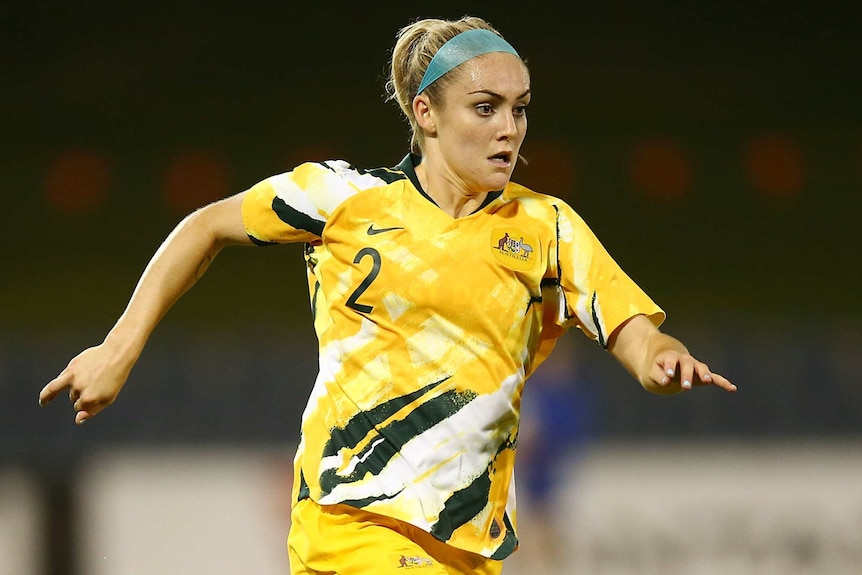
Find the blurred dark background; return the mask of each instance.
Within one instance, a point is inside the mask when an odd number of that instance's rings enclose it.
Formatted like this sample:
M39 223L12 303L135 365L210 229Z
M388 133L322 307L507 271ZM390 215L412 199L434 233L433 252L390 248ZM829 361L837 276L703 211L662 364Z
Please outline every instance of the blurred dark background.
M22 466L41 479L47 498L47 573L73 573L76 505L72 484L77 463L102 447L191 445L293 445L298 439L299 416L316 372L316 357L300 246L226 250L201 283L174 308L155 333L117 404L79 429L64 397L40 411L37 393L78 351L99 342L124 307L138 276L159 243L187 212L304 161L342 157L363 168L396 164L407 150L408 130L395 105L383 101L386 64L397 29L418 17L458 17L468 12L488 18L526 58L533 74L530 128L515 181L566 199L580 212L620 263L670 314L665 327L741 388L734 396L707 389L667 399L646 395L599 347L573 333L574 361L592 375L575 383L589 407L592 437L740 440L847 437L862 433L862 318L858 197L862 189L862 10L855 2L641 2L616 0L600 3L435 2L432 9L406 3L149 3L120 6L87 2L11 2L0 5L0 235L0 467Z
M79 351L98 342L119 315L150 255L186 212L309 159L344 158L363 168L396 164L406 152L409 132L395 104L383 102L386 65L397 29L418 17L483 16L494 24L529 62L534 98L529 111L530 127L515 181L566 199L580 212L625 269L669 312L666 328L741 388L733 397L709 389L669 399L648 396L595 345L578 335L579 360L593 366L597 432L605 436L768 437L853 435L862 432L860 257L862 244L857 211L862 184L862 9L854 2L638 2L619 0L601 3L434 3L431 9L405 3L147 3L117 7L102 3L14 2L0 6L0 179L5 208L0 213L0 460L58 471L95 446L111 443L296 442L299 417L317 365L300 246L226 250L201 283L174 308L155 333L118 402L97 419L78 429L64 398L39 411L37 393Z

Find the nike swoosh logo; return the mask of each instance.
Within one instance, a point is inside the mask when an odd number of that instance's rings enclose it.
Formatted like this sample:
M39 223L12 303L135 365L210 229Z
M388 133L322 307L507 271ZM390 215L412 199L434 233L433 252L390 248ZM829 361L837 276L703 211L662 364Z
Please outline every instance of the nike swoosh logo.
M374 235L391 231L401 230L406 228L400 227L379 228L375 228L372 223L367 230L367 235Z

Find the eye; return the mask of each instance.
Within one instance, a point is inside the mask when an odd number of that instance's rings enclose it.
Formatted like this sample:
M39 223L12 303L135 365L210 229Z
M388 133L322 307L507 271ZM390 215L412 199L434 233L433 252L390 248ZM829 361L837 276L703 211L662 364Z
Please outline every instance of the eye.
M480 104L476 106L476 110L482 115L489 115L493 113L493 105L485 103L484 104Z
M519 116L524 116L526 115L528 106L525 104L519 104L514 107L513 111L514 115Z

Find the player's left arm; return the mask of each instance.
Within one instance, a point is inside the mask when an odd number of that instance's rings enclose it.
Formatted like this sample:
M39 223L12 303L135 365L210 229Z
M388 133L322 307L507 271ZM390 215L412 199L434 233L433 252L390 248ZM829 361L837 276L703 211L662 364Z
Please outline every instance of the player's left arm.
M625 322L615 330L609 339L608 351L634 376L647 391L662 395L672 395L696 386L713 385L731 392L737 390L736 386L723 376L711 371L707 364L693 357L683 343L674 337L662 332L644 315L636 315Z

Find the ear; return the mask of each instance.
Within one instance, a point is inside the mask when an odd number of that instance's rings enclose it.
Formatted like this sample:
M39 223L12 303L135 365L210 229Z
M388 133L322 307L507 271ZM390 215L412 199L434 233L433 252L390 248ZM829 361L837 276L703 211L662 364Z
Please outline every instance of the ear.
M430 135L436 134L436 127L429 98L423 94L419 94L414 99L412 103L412 110L418 126L425 132Z

